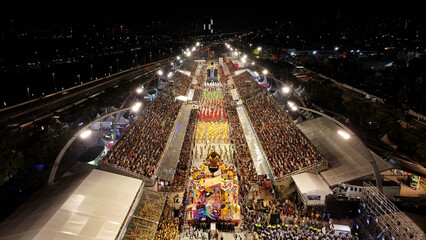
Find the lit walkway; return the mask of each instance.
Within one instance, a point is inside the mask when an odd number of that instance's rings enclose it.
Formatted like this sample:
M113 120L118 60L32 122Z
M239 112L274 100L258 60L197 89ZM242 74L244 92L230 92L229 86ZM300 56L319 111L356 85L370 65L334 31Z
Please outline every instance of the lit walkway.
M179 157L183 143L185 135L189 120L190 114L193 105L187 105L185 104L182 109L181 115L178 120L176 127L173 132L173 135L170 144L165 153L163 157L163 162L159 169L158 176L159 179L166 180L171 182L173 180L177 165L179 161Z
M265 174L270 177L269 173L268 172L268 166L267 166L265 157L263 155L255 134L253 129L245 112L243 108L243 106L238 106L236 107L240 121L247 143L256 171L258 175L263 175Z

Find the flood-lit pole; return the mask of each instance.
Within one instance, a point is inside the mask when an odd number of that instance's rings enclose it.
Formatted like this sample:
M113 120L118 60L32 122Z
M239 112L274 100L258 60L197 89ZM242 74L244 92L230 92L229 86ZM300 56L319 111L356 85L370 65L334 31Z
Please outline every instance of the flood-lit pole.
M56 87L55 74L55 72L52 72L52 76L54 84L54 90L56 93L57 88Z

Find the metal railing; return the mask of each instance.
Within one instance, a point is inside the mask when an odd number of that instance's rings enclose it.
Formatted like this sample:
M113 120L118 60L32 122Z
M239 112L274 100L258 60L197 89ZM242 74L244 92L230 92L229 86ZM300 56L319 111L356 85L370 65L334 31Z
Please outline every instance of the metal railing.
M320 169L323 167L327 167L328 165L328 164L327 160L323 159L318 163L316 163L312 165L302 168L298 170L294 171L290 173L288 173L281 177L278 177L275 179L276 181L277 182L285 180L289 178L293 175L295 175L306 172L316 169Z

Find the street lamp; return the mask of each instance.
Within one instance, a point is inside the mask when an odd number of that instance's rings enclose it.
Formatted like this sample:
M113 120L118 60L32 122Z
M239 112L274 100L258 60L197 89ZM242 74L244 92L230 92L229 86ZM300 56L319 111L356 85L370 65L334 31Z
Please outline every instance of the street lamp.
M290 92L290 88L286 86L285 85L282 89L283 92L287 94L288 93Z
M80 137L83 139L85 139L90 136L92 132L91 131L89 128L88 130L86 130L80 134Z
M338 134L343 137L343 138L347 140L348 138L349 140L350 136L347 132L340 130L338 130Z
M132 109L131 107L132 112L137 112L140 108L142 104L141 102L136 102L132 107Z
M298 109L298 108L296 104L290 101L287 102L288 106L292 109L290 110L297 111Z
M56 87L55 76L55 72L52 72L52 76L54 84L54 87L55 93L57 88Z
M91 78L89 79L93 80L93 64L90 64L91 76Z
M28 99L30 102L30 87L27 87Z
M136 89L136 93L141 94L143 92L143 88L141 87L140 87Z

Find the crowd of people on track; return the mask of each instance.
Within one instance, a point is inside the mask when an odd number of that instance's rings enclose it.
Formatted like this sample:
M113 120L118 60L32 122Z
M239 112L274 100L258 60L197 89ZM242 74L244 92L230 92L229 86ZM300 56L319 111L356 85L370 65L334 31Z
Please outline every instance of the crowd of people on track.
M211 92L214 103L219 103L224 112L228 126L230 143L234 145L233 159L238 173L240 206L242 219L240 227L246 232L245 239L249 239L249 234L256 239L274 239L278 240L291 239L355 239L348 236L336 236L330 231L332 224L331 218L320 209L302 210L302 206L295 203L295 200L273 200L271 205L267 207L267 211L257 211L250 202L255 194L254 186L262 176L258 176L254 164L238 114L237 109L230 92L231 84L227 84L228 77L223 76L221 83L216 87L223 89L223 101L217 101L217 92ZM232 78L240 96L244 96L244 106L273 173L276 179L322 162L325 160L312 144L279 107L272 97L265 93L261 93L261 88L247 71ZM183 102L175 100L175 95L187 95L192 78L181 72L176 72L171 85L166 85L163 92L158 93L155 99L145 110L104 158L104 161L115 166L150 178L155 175L164 150ZM173 181L169 183L172 187L184 188L189 175L192 156L191 152L194 145L197 122L200 118L200 109L192 109L174 176ZM156 232L155 239L177 239L185 222L186 204L183 204L177 217L161 219ZM149 212L156 212L160 205L151 207L138 207L135 212L144 215L142 219L155 220L145 216L150 216ZM198 76L196 76L197 84L194 85L194 100L203 103L202 99L209 98L203 95ZM188 61L182 68L193 73L197 68L197 63L193 61ZM216 226L222 231L233 231L233 226L225 222ZM199 230L210 227L200 222L192 226ZM229 71L234 72L237 68L228 62ZM187 202L187 192L185 188L183 201ZM187 236L196 237L195 231ZM219 68L219 73L223 73L223 69ZM135 228L135 232L140 231Z
M246 212L242 228L255 234L253 239L273 239L278 240L293 239L318 239L331 240L338 239L342 240L357 239L348 233L344 234L334 232L333 227L333 222L329 214L324 213L324 208L314 207L304 210L302 205L288 199L280 201L278 200L274 200L271 205L267 207L266 211L258 211L245 205L243 206Z

